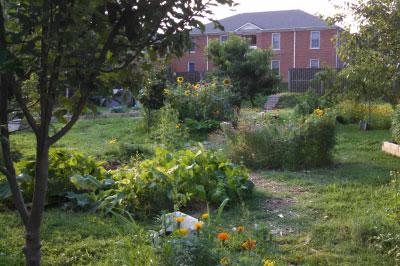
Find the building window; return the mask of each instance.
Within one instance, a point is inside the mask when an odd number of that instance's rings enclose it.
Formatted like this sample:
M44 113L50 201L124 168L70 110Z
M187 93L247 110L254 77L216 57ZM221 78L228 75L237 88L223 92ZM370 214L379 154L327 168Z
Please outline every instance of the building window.
M191 53L195 53L196 51L196 42L193 40L191 40L191 45L189 49L190 54Z
M312 31L311 34L310 41L310 45L311 49L319 49L320 47L320 32L318 31Z
M310 68L319 68L319 59L310 59Z
M280 33L272 33L272 49L275 50L280 50L280 37L281 37Z
M220 38L220 42L223 43L227 41L228 39L228 35L221 35Z
M195 72L196 71L195 68L195 63L193 62L188 62L188 72Z
M257 47L257 39L256 35L245 35L244 37L249 43L250 47Z
M279 76L280 74L280 61L278 60L272 60L271 63L271 68L273 72L274 74L275 72L275 75Z

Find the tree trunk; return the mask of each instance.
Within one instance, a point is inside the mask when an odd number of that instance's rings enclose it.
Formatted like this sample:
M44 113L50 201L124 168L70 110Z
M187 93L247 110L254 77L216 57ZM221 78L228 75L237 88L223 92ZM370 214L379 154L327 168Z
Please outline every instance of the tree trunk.
M49 148L46 137L43 136L38 139L36 156L35 179L35 190L33 196L31 213L28 224L26 227L26 240L24 250L26 261L26 265L33 266L40 265L41 261L40 226L41 225L44 209L46 198L48 179Z

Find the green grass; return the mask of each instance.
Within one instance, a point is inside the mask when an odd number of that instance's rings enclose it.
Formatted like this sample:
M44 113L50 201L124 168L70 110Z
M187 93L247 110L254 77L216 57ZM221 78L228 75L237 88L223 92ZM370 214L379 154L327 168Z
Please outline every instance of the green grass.
M400 226L388 217L386 209L391 203L392 199L387 186L391 179L389 172L399 168L399 159L383 154L380 150L382 141L390 139L390 131L380 130L360 132L356 125L338 126L338 143L335 153L335 164L329 168L317 169L305 172L273 171L262 171L255 173L262 182L267 182L265 186L256 189L254 198L246 203L246 207L234 207L227 210L224 214L225 225L231 227L243 224L247 227L257 224L267 224L274 233L274 246L265 251L266 256L277 261L278 265L286 265L300 256L301 265L395 265L394 259L380 253L369 245L369 237L381 231L400 232ZM66 212L60 209L46 210L43 228L43 265L122 265L132 249L132 243L136 243L139 229L114 218L103 217L99 214ZM80 121L74 129L60 142L58 146L76 148L101 159L106 149L108 139L115 138L122 142L127 141L134 143L148 143L147 138L137 119L127 118L115 118ZM0 212L0 254L0 265L20 265L24 262L21 250L23 244L23 229L15 212L8 211ZM13 136L13 140L25 155L32 155L35 147L30 141L31 133L24 133ZM293 200L291 204L271 204L287 198ZM289 116L291 111L287 109L283 115ZM245 110L243 115L250 115L250 111Z

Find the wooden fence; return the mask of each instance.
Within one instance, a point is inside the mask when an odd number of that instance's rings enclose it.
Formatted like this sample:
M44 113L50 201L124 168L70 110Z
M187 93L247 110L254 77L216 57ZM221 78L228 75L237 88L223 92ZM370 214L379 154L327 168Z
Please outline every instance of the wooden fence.
M322 81L316 80L316 74L326 69L314 68L289 68L288 83L288 88L289 92L306 92L310 90L313 90L319 94L324 94L324 85ZM336 69L336 71L340 71L342 69Z

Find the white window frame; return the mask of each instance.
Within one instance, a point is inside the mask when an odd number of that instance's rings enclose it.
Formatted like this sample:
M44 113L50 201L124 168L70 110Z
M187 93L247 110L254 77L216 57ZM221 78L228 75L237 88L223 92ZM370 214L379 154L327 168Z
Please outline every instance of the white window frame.
M241 36L245 37L243 38L248 38L250 36L255 36L256 40L256 44L254 45L253 46L250 42L249 46L250 48L255 49L257 48L257 35L255 34L245 34Z
M192 72L196 72L196 63L191 61L188 61L187 70L187 72L191 72L190 69L190 64L194 64L194 71Z
M271 60L271 70L274 71L273 64L274 62L278 62L278 76L282 75L281 74L281 69L280 60Z
M228 35L220 35L220 43L223 43L227 41L228 39ZM224 37L226 37L226 40L224 41L222 41L223 36Z
M318 63L316 68L320 68L320 60L318 59L310 59L310 68L315 68L313 67L312 66L312 61L317 61Z
M194 54L192 53L196 53L197 44L196 43L195 39L191 39L191 43L193 46L194 47L191 46L189 50L189 53ZM193 48L195 50L190 50Z
M272 37L271 41L272 43L271 47L272 45L272 50L280 50L281 48L281 34L279 33L272 33ZM278 48L275 48L273 47L274 43L274 36L278 36L278 40L279 40L278 44Z
M310 49L320 49L321 43L321 35L320 31L311 31L310 34ZM313 33L318 33L318 47L313 47L312 45L312 41Z

